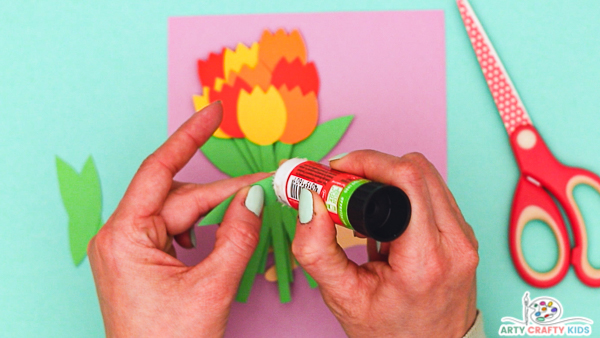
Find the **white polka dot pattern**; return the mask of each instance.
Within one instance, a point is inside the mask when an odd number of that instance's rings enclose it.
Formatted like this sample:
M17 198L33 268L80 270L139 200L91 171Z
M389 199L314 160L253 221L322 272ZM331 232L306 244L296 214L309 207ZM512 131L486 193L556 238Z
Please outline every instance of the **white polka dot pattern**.
M491 43L474 12L466 0L458 0L457 2L460 13L472 45L488 86L491 92L506 129L510 135L518 126L525 125L531 125L531 121L509 77Z

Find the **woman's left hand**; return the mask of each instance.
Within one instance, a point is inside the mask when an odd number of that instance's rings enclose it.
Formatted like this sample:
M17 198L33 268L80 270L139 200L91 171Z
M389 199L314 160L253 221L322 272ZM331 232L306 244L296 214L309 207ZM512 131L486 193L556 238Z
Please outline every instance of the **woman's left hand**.
M231 304L246 266L258 242L263 193L262 188L257 187L248 195L249 188L242 189L234 198L216 234L216 242L213 252L197 266L188 267L175 257L173 238L182 246L189 248L195 245L193 228L196 221L229 196L244 187L269 175L257 174L202 185L177 183L172 178L189 160L198 149L213 133L221 121L222 107L216 102L193 116L158 149L144 161L132 181L117 209L89 244L88 253L96 285L107 336L145 337L166 336L223 336ZM246 203L247 196L255 203Z

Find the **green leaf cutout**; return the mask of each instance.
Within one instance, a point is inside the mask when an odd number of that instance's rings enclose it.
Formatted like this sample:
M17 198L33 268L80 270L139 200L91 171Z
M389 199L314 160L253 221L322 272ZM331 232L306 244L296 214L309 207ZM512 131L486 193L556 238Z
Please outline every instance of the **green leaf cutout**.
M351 115L337 118L318 125L310 136L306 139L294 145L291 157L295 157L306 158L312 161L319 161L329 153L337 144L348 128L353 118Z
M232 177L236 177L255 172L247 159L251 155L244 153L247 151L237 146L235 139L223 139L212 136L200 149L203 154L222 172Z
M60 158L56 156L56 165L61 197L69 218L69 239L72 258L75 265L79 265L86 256L87 246L90 240L98 231L102 225L101 214L102 205L101 196L101 188L98 174L92 158L90 155L79 175L73 168Z

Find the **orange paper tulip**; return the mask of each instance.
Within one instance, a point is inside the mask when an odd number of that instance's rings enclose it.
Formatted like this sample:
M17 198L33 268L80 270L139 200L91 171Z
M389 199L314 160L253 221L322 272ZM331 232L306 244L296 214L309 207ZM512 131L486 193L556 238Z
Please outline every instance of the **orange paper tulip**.
M314 63L307 61L306 48L299 32L295 30L288 34L282 28L273 33L267 30L263 33L259 42L255 42L249 47L239 43L234 51L225 47L220 54L211 53L206 60L198 60L198 73L203 89L202 95L194 96L194 104L196 112L217 99L222 101L224 110L223 122L213 136L221 138L245 138L259 145L269 145L278 141L288 144L295 144L307 138L316 128L318 117L318 103L319 77Z

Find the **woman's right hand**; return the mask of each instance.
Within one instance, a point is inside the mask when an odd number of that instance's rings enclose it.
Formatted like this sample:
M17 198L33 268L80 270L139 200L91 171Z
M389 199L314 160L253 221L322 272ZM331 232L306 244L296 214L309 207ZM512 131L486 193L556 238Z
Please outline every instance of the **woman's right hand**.
M432 164L419 154L409 154L400 158L373 151L357 151L330 162L331 168L399 187L406 192L411 202L412 214L410 223L404 234L392 242L378 245L370 239L368 246L370 262L359 266L347 258L341 247L337 244L335 227L319 195L305 190L300 196L300 215L292 250L300 265L317 281L324 300L350 337L461 337L469 330L476 318L476 283L475 274L478 263L478 244L473 231L462 215L453 197L442 178Z

